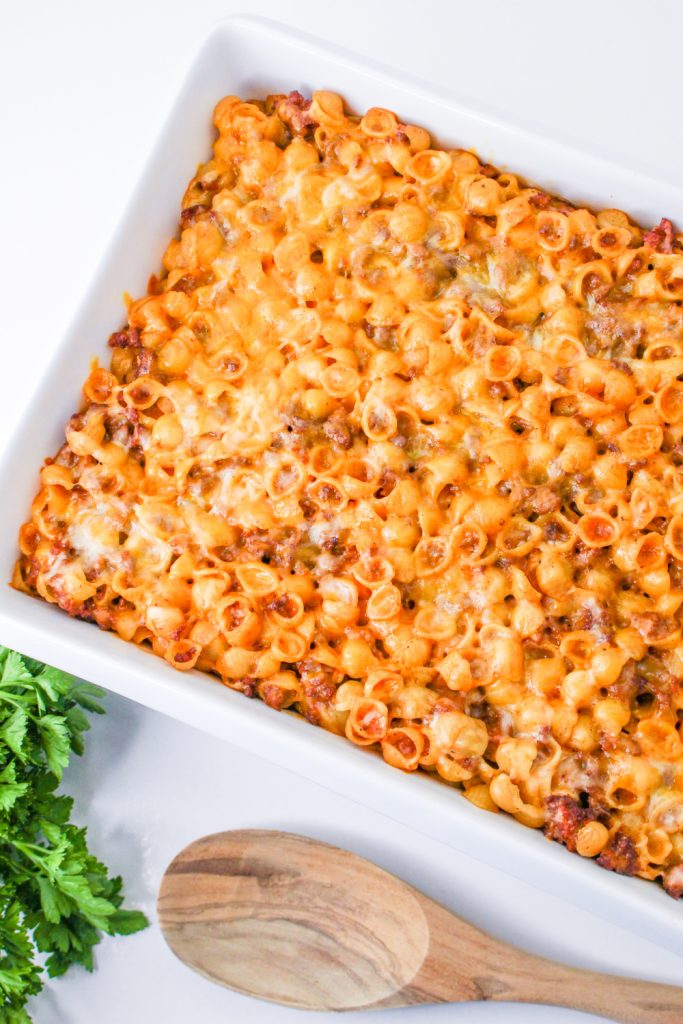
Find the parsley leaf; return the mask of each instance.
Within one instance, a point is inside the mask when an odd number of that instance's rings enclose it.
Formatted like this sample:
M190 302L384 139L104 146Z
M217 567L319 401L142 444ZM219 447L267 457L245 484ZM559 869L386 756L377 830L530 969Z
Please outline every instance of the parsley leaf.
M9 1024L31 1024L26 1008L28 998L39 993L45 982L37 954L44 954L45 971L53 978L66 972L74 963L93 970L93 949L104 934L127 935L146 927L148 923L143 913L122 908L122 879L110 877L107 868L87 849L86 830L71 824L72 798L55 792L72 753L83 752L83 735L89 727L88 713L103 713L103 690L0 646L0 1020Z
M11 761L4 770L0 774L0 812L8 812L13 806L18 798L25 795L29 787L29 782L16 782L16 765Z
M57 778L61 779L63 769L68 764L71 750L71 735L68 721L64 716L53 714L44 714L38 721L43 746L49 767L52 772Z
M29 722L27 713L21 707L17 707L16 710L9 715L0 729L0 739L9 747L10 751L22 759L23 745Z

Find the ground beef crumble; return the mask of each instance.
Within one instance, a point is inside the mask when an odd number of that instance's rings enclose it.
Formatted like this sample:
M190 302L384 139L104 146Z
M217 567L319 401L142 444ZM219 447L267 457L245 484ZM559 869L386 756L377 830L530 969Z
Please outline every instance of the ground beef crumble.
M639 862L638 854L632 839L623 832L619 831L614 834L605 848L597 859L597 863L604 868L622 874L631 876L637 873Z
M579 830L587 821L595 820L596 815L590 808L582 806L579 801L568 795L556 795L550 797L546 800L547 820L543 831L549 839L559 842L572 852L576 850L576 838Z

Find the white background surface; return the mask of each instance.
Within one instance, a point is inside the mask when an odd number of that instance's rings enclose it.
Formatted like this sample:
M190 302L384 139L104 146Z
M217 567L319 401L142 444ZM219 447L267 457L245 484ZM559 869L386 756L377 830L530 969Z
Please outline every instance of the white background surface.
M227 0L89 2L43 3L5 5L0 50L0 224L0 299L2 303L0 445L21 409L36 370L59 339L140 172L155 133L201 40L217 20L248 5ZM537 952L583 966L673 981L683 978L683 959L451 851L313 784L112 695L106 719L96 721L86 758L72 769L67 783L78 796L79 816L89 822L93 848L127 879L129 896L151 912L161 871L179 847L203 833L234 827L277 827L311 834L364 853L495 934ZM477 4L431 0L344 0L343 4L290 0L287 6L262 0L248 7L382 60L553 136L676 183L683 160L677 51L683 28L683 4L577 0L568 5L500 0ZM102 943L95 977L76 972L51 986L32 1009L37 1024L126 1024L242 1021L293 1024L327 1019L255 1003L212 986L175 963L154 927L138 937ZM435 1024L439 1021L569 1024L592 1020L565 1010L482 1005L349 1015L348 1020Z

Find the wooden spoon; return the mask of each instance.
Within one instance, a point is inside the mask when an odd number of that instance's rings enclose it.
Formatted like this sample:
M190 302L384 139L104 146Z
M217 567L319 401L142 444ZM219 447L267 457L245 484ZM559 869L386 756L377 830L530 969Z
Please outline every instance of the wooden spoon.
M681 1024L683 1020L683 988L594 973L568 967L525 953L485 934L397 878L359 856L306 837L274 831L244 830L214 834L192 843L174 858L163 877L158 898L159 921L168 945L183 962L210 979L242 993L290 1006L314 1010L349 1010L429 1003L489 1000L552 1004L590 1012L629 1024Z

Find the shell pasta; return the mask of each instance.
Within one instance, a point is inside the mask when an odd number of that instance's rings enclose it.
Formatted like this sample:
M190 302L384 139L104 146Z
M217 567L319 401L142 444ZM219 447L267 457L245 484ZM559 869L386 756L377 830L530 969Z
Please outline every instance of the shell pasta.
M378 107L352 117L337 94L317 91L309 101L296 92L252 103L226 96L214 109L215 149L185 190L179 227L145 296L128 302L127 325L110 337L111 365L92 368L58 454L46 460L29 521L21 528L13 585L153 651L176 669L210 671L228 686L376 750L396 769L427 771L456 786L479 808L508 814L610 870L660 881L674 898L683 895L683 245L668 219L646 232L618 210L582 210L487 164L467 149L437 149L427 132Z

